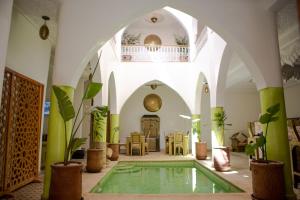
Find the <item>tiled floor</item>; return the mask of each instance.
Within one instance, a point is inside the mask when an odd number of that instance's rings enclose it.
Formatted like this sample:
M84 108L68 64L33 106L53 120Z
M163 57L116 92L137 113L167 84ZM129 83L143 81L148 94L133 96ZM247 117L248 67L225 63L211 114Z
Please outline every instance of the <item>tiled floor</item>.
M242 153L231 153L231 160L232 170L229 172L215 172L239 187L245 191L245 193L225 194L190 194L174 195L170 194L166 195L130 195L94 194L89 192L96 184L118 161L112 162L111 160L108 164L107 168L103 169L101 173L83 173L83 195L85 200L94 200L99 199L103 200L140 199L172 199L176 200L183 199L187 199L194 200L192 199L219 200L246 200L250 199L251 187L251 174L248 167L248 158ZM15 196L14 200L40 200L41 195L42 191L42 183L32 183L18 190L13 193ZM175 160L194 159L190 156L168 156L161 152L153 152L148 155L144 156L129 156L121 155L119 159L120 161L135 160ZM204 165L214 170L211 166L211 162L209 158L205 161L199 161Z

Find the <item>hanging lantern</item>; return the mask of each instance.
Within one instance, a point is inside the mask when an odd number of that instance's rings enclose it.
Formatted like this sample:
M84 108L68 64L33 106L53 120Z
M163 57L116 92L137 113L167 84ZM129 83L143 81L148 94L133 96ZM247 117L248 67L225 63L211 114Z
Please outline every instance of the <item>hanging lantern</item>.
M48 38L49 34L49 29L46 23L46 20L47 22L50 18L47 16L42 16L42 17L44 20L44 24L40 27L39 34L41 39L46 40Z

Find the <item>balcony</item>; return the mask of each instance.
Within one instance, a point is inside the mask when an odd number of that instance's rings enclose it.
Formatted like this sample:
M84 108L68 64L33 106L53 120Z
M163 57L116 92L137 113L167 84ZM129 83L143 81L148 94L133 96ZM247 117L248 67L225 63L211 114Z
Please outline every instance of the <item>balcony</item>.
M160 46L151 45L147 46L131 45L122 45L121 48L121 58L123 62L188 62L189 60L189 47L187 46L166 46L158 45Z

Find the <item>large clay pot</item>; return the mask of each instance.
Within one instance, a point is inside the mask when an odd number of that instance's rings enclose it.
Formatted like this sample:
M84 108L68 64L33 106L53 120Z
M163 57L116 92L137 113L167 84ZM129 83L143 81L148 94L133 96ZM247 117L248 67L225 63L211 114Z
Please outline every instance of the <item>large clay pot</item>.
M117 161L119 157L119 144L109 144L109 146L112 150L113 151L112 155L110 159L112 161Z
M87 163L86 168L87 172L94 173L101 172L102 169L104 165L103 159L103 155L105 159L106 155L103 154L104 150L105 149L88 149L87 152Z
M52 165L51 166L51 179L49 196L49 200L65 200L69 199L76 200L81 200L82 196L82 172L83 164L79 162L69 162L66 166L62 163L56 163Z
M230 162L230 148L228 147L215 147L213 151L213 157L214 167L216 171L225 172L225 171L229 171L231 169Z
M195 143L196 147L196 159L199 160L205 160L207 157L207 143L205 142L197 142Z
M283 171L284 163L275 161L262 161L258 160L256 161L252 161L250 162L250 166L252 173L252 184L253 190L252 199L255 200L274 200L276 199L281 200L285 199L285 192L284 173Z

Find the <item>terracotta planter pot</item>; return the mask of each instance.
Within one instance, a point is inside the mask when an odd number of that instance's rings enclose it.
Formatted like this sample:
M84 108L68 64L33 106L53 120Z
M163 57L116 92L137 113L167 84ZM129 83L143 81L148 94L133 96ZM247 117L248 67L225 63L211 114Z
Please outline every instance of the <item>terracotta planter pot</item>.
M197 142L195 143L196 151L196 159L199 160L205 160L207 157L207 143L205 142Z
M281 199L285 199L285 191L284 174L283 169L284 165L282 162L272 161L265 162L263 161L252 161L250 162L250 166L252 173L252 184L253 190L252 199L257 200L268 200Z
M110 160L115 161L117 161L119 157L119 144L109 144L109 147L112 149L113 153L112 151L112 155L110 159Z
M64 200L68 199L77 200L81 200L82 196L82 172L83 164L79 162L69 162L68 165L64 166L63 163L56 163L52 165L51 166L51 179L49 196L49 200Z
M230 164L230 148L228 147L215 147L213 153L214 154L213 157L214 167L216 171L222 171L220 172L229 171L231 169Z
M106 155L103 154L104 150L105 149L88 149L87 152L87 163L86 168L87 172L94 173L100 172L102 169L105 163L102 161L104 161L103 156L105 159Z

